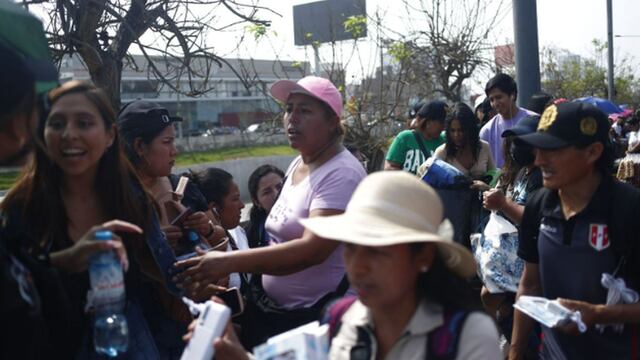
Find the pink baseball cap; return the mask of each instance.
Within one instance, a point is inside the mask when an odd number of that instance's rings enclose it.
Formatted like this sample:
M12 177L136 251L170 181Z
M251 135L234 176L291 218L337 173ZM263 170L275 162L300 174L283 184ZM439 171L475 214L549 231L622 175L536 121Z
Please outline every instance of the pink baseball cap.
M314 76L307 76L296 82L288 80L280 80L273 84L270 90L272 97L285 104L290 95L296 93L304 94L315 98L329 105L339 118L342 114L343 106L342 96L332 82L327 79Z

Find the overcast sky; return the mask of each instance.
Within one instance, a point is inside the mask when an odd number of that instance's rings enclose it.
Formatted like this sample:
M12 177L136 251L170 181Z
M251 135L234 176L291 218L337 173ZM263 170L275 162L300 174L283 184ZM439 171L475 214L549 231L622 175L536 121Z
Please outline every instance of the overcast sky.
M537 0L538 31L540 48L551 45L568 50L573 53L585 56L591 55L593 48L590 41L595 38L606 42L607 35L606 14L606 0ZM258 16L272 21L271 31L272 35L268 41L263 40L256 44L249 35L241 40L239 32L216 33L208 36L209 41L213 42L217 55L229 57L250 57L262 59L273 59L277 53L283 59L305 60L313 62L312 51L293 45L293 6L313 2L308 0L241 0L246 3L257 2L260 6L269 7L282 16L277 16L269 12L261 11ZM615 55L617 59L623 56L633 57L637 69L640 69L640 0L613 0L614 34L626 36L614 38ZM407 14L400 0L367 0L367 10L369 17L377 12L382 13L386 27L402 32L406 25L418 23L419 15ZM489 40L493 44L507 44L513 42L513 29L512 0L487 0L487 3L500 1L504 3L501 11L496 14L497 25ZM379 57L369 40L360 40L359 44L361 60L352 59L352 64L364 63L364 70L351 64L348 77L361 77L354 72L369 73L377 66ZM321 52L322 61L330 62L332 54L328 46L323 46ZM370 38L375 37L375 27L370 22L368 29ZM468 84L474 87L486 80L483 73L475 84ZM466 0L450 0L450 2L458 4Z
M606 12L606 0L537 0L537 7L539 43L541 48L548 45L564 48L573 53L588 56L592 53L591 40L595 38L606 41L607 35ZM278 34L270 42L262 41L256 45L249 41L238 50L234 50L237 40L236 36L218 37L217 46L229 55L250 56L257 58L272 58L276 51L281 57L312 61L311 53L293 45L293 31L292 6L314 1L302 0L261 0L258 4L271 8L283 16L282 17L266 14L272 22L271 29ZM614 38L615 57L626 55L635 57L636 64L640 61L640 0L613 0L614 34L623 35L636 35L636 37ZM412 20L397 0L367 0L367 11L370 16L378 10L385 15L385 22L391 26L399 29ZM504 0L502 11L497 14L498 24L491 41L497 44L513 43L513 26L512 3L508 0ZM329 53L326 48L322 53L323 60L328 60ZM374 34L375 29L369 24L369 36ZM377 59L372 53L364 58Z

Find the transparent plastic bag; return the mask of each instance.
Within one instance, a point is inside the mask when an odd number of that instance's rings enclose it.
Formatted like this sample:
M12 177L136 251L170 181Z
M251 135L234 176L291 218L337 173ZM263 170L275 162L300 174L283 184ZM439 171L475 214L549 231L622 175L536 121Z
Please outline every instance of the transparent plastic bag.
M471 242L472 250L478 266L478 275L487 289L490 293L517 292L518 284L524 268L524 261L517 256L518 240L518 235L517 228L502 216L492 212L486 225L483 232L471 235Z

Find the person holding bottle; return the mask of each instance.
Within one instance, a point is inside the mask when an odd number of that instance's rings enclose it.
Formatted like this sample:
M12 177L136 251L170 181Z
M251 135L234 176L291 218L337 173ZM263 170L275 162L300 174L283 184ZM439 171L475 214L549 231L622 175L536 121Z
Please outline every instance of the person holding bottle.
M118 146L118 135L115 125L115 114L105 93L91 84L71 80L50 92L48 96L51 107L46 120L38 126L36 139L41 146L37 146L32 161L2 202L1 209L5 216L5 228L23 240L33 257L42 258L58 270L68 297L71 313L69 317L70 327L65 333L66 345L77 359L96 357L92 344L90 326L91 314L84 311L92 305L86 301L89 284L88 265L93 256L105 251L116 251L126 273L124 278L126 289L126 316L129 320L129 359L144 356L157 357L158 353L141 311L139 300L144 259L148 258L156 273L163 268L155 262L167 261L151 253L150 247L160 251L163 247L158 238L160 232L152 212L152 201L143 192L135 174ZM95 241L95 233L100 230L110 230L114 233L112 241Z

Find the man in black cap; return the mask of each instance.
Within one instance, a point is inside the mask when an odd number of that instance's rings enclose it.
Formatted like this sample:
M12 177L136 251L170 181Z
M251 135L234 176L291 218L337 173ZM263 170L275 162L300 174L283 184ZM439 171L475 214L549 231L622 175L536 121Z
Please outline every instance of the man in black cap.
M417 120L414 128L400 132L396 137L390 147L386 155L385 170L403 170L416 174L418 167L432 155L436 148L445 142L444 132L443 134L445 120L448 107L447 104L441 101L433 101L421 107L416 116Z
M541 168L544 187L527 201L520 229L518 255L525 260L525 268L517 295L533 295L553 299L561 298L560 303L568 308L579 311L588 329L585 333L578 333L575 324L553 329L542 326L543 340L540 356L544 359L629 359L638 357L637 325L640 320L640 304L633 299L632 292L624 290L623 304L616 301L613 290L622 283L613 279L623 280L629 288L637 291L639 282L640 250L637 239L640 233L640 191L617 181L611 175L613 159L609 135L609 125L606 115L591 105L576 102L549 106L543 113L536 133L518 137L536 149L535 165ZM526 348L533 320L516 310L510 359L521 358ZM604 326L612 324L624 324L619 326Z

